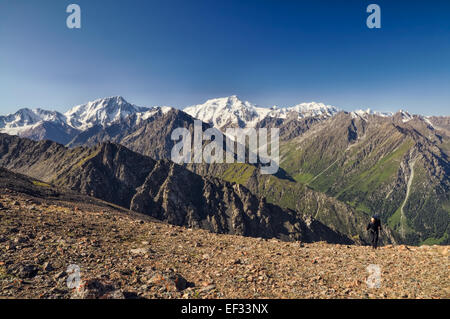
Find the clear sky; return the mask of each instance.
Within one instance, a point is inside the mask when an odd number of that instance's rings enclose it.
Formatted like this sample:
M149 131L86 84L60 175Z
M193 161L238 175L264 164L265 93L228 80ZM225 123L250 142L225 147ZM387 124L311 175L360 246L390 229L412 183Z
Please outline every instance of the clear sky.
M349 110L368 107L381 111L396 111L401 108L425 115L450 115L450 1L396 0L344 0L340 1L260 0L154 0L38 0L0 0L0 114L11 113L22 107L39 107L64 111L75 105L103 97L121 95L130 102L141 106L164 105L179 107L202 103L209 98L235 95L262 106L286 106L313 101L334 105ZM66 8L71 2L80 5L82 12L82 29L76 30L66 28ZM381 6L381 29L368 29L366 25L366 6L375 2Z

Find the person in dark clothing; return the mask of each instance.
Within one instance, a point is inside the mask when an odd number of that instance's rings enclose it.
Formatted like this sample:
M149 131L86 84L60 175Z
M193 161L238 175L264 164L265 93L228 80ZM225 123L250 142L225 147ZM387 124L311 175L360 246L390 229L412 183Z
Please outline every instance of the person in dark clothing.
M370 221L370 222L367 227L367 229L369 232L371 242L373 249L376 249L378 244L379 234L379 233L381 230L381 224L380 219L375 216L373 216Z

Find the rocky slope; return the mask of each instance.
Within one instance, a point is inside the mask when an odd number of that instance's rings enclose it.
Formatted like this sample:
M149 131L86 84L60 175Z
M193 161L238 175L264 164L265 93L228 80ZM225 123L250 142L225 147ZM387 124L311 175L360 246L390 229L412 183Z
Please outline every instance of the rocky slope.
M202 177L166 160L157 161L129 150L122 146L110 143L101 144L93 148L82 148L68 149L58 144L50 142L36 142L6 135L0 135L0 165L19 173L25 174L48 183L78 191L148 215L178 225L207 229L215 232L272 238L276 237L285 240L302 240L306 242L321 240L340 243L351 243L351 240L311 218L304 220L300 214L268 203L252 194L244 187L212 178Z
M345 237L325 226L321 223L311 218L303 219L303 216L291 210L282 209L255 196L243 186L222 181L218 179L199 176L173 163L160 161L148 176L133 198L130 208L135 211L148 213L152 216L176 225L186 225L190 227L207 229L217 233L225 233L256 237L270 238L275 237L285 240L301 240L307 242L322 240L333 242L352 242ZM188 192L182 191L187 188Z
M59 196L51 196L36 189L53 188L35 184L23 177L0 171L0 247L0 298L449 298L448 257L448 246L423 246L419 247L385 246L375 252L367 247L326 244L322 242L311 244L216 234L205 231L184 228L153 221L146 216L130 212L89 197L68 198L58 189ZM379 288L369 288L366 282L370 274L366 268L370 265L380 266L381 284ZM76 267L80 270L79 283L71 270ZM34 187L33 195L22 193L24 189ZM16 189L13 177L25 184Z

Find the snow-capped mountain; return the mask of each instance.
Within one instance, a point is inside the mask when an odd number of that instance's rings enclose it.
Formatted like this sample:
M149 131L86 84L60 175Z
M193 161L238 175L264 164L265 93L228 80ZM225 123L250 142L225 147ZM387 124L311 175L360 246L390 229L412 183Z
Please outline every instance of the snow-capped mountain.
M396 113L390 112L382 112L374 111L369 108L370 109L362 110L357 110L349 113L351 114L353 118L355 118L359 117L365 120L367 120L369 116L373 115L381 117L396 117L398 118L404 123L408 122L414 118L414 115L412 115L408 112L404 110L400 110ZM426 118L419 115L418 116L424 119Z
M173 108L169 106L165 106L157 107L156 106L148 109L147 111L143 112L139 112L134 114L136 118L135 122L136 124L137 125L144 121L153 116L160 111L161 111L162 114L166 114L168 112L173 109Z
M296 105L292 107L281 108L277 108L270 112L268 115L272 117L285 118L289 115L293 113L299 117L297 118L314 117L319 116L328 117L332 116L340 111L338 108L330 105L326 105L322 103L311 102L309 103L303 103Z
M292 107L282 108L273 107L271 108L258 107L250 102L240 100L236 95L228 97L211 99L202 104L188 107L183 110L193 117L213 125L218 128L223 129L227 127L254 127L259 122L267 117L280 118L286 118L292 115L301 118L315 116L321 116L328 117L333 115L339 111L336 107L315 102L298 104Z
M355 118L360 117L364 119L367 119L368 116L373 115L384 117L388 117L393 116L393 113L391 112L387 112L389 113L375 111L369 108L365 110L361 109L350 112L350 113L354 119Z
M404 123L408 122L414 118L415 117L408 112L403 110L401 110L397 113L399 113L402 119L403 124Z
M83 131L95 125L100 125L105 127L111 124L111 123L125 118L132 114L150 111L150 108L139 107L129 103L121 96L117 96L97 100L73 107L72 109L65 113L66 118L69 125L75 128Z
M193 117L203 121L204 122L209 123L219 128L223 128L227 126L237 126L241 127L248 126L252 124L255 124L262 119L261 116L262 111L269 113L271 109L264 109L260 110L254 105L246 101L244 102L237 98L234 94L233 96L221 98L211 99L202 104L188 107L183 110L185 112Z
M11 115L0 116L0 132L35 139L50 139L66 145L79 134L83 133L88 134L90 130L101 130L126 119L135 126L161 112L165 114L174 108L170 107L141 107L128 103L122 96L116 96L96 100L88 103L76 106L63 114L55 111L49 111L42 109L30 109L24 108ZM247 101L240 100L236 95L227 97L211 99L202 104L186 107L184 112L197 119L210 124L219 129L225 129L229 127L235 127L248 128L260 125L280 125L281 122L292 123L291 121L297 119L312 118L319 120L331 117L340 111L337 107L313 102L300 104L290 107L279 108L275 107L270 108L260 107ZM397 118L405 123L415 118L405 111L394 113L380 113L368 109L350 112L354 118L360 117L366 120L372 115Z
M64 144L68 143L74 136L95 126L100 126L104 128L112 124L125 119L133 114L136 118L136 124L150 117L160 110L164 113L168 112L172 108L168 107L154 107L150 108L137 106L129 103L121 96L100 99L80 105L74 107L64 114L54 111L49 111L41 109L21 109L15 113L4 116L0 116L0 133L6 133L12 135L17 135L34 139L49 139Z
M83 131L95 125L107 126L114 122L125 118L132 114L139 114L139 118L146 119L158 108L156 107L152 108L140 107L128 103L123 97L118 96L100 99L81 105L76 106L64 114L54 111L49 111L41 109L32 109L25 108L21 109L15 113L4 116L0 116L0 130L5 133L18 133L31 128L43 122L63 123L75 129Z
M19 110L15 113L4 116L0 116L0 132L7 133L12 135L16 135L20 134L20 133L38 126L39 125L44 122L61 123L65 123L65 116L59 112L53 111L48 111L41 109L32 109L24 108Z

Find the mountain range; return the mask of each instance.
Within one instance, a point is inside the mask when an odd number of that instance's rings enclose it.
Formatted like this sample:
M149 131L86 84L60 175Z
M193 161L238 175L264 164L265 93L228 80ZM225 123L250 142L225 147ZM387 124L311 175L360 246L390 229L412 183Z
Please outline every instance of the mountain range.
M204 195L205 187L236 198L236 185L240 185L255 198L251 207L256 212L260 201L279 211L283 219L295 224L291 216L303 221L311 218L336 234L330 237L337 238L342 234L354 242L364 243L367 239L364 227L370 215L379 214L386 226L386 238L388 242L403 242L411 244L429 243L448 244L450 206L449 187L450 117L426 117L402 111L395 113L382 113L369 110L346 112L335 107L318 103L305 103L286 108L262 108L233 96L212 100L180 110L169 107L139 107L128 103L121 97L105 98L74 107L64 114L52 111L22 109L14 114L0 117L0 132L37 141L51 140L57 143L27 141L2 135L1 143L0 165L16 172L83 192L133 209L151 211L163 220L189 226L195 225L216 231L237 232L236 227L225 226L231 215L218 209L215 223L208 220L203 203L212 194ZM185 127L192 131L195 118L203 121L203 129L214 127L221 130L231 127L278 127L280 131L280 172L274 176L261 176L254 165L244 163L208 165L204 163L179 167L167 161L174 143L169 137L175 128ZM96 165L83 172L77 171L115 146L124 157L139 158L135 163L140 171L130 173L132 184L117 182L117 174L126 174L125 166L103 163L100 168ZM197 181L193 199L174 186L173 171L187 178L176 182ZM181 208L183 218L175 215L176 209L169 210L163 195L180 195L187 204ZM147 178L157 165L163 173ZM103 181L115 189L104 189L96 180ZM284 233L280 229L268 232L274 236ZM226 200L222 205L236 205L234 201ZM247 230L241 233L257 236L256 232ZM151 183L157 180L156 176L162 176L156 186ZM106 173L104 165L115 172ZM23 145L12 150L10 145ZM186 218L185 214L198 217ZM35 150L35 156L27 148Z
M166 107L139 107L129 103L122 97L117 96L108 98L100 99L81 105L76 106L63 114L56 111L48 111L40 109L33 109L23 108L13 114L4 116L0 116L0 132L30 138L36 140L49 139L63 144L67 144L77 135L91 128L96 126L104 128L116 122L126 119L131 115L135 116L136 121L144 120L153 114L158 111L165 111L172 108Z
M352 240L311 218L305 218L292 210L281 208L255 196L243 186L226 182L210 177L203 177L167 160L156 161L117 144L103 143L91 148L81 147L70 149L51 141L37 142L0 133L0 166L18 173L25 174L37 180L37 184L45 188L53 185L67 188L73 191L92 196L175 225L206 229L213 232L265 238L277 238L289 241L294 240L308 242L324 240L334 243L352 243Z

